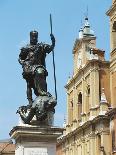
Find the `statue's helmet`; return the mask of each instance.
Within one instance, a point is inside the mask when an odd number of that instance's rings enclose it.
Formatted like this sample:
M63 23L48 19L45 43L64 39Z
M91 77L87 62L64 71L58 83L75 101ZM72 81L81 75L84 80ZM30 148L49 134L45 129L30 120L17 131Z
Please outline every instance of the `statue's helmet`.
M38 40L38 32L34 30L35 31L31 31L30 34L30 44L34 45L37 44Z

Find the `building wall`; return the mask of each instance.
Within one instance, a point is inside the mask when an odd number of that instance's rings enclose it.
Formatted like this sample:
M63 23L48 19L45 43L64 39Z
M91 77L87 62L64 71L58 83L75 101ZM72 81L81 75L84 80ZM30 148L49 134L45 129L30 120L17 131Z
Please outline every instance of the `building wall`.
M112 7L108 10L107 14L110 18L110 44L111 48L110 53L110 83L111 99L111 110L109 111L109 115L111 119L110 122L111 139L112 147L112 154L115 155L116 155L116 0L112 0Z
M56 155L62 155L62 145L57 145L56 148L57 148L56 151Z
M115 110L116 104L116 46L116 33L115 29L116 13L112 13L116 11L114 8L115 3L116 2L112 1L113 5L109 12L110 20L110 36L111 40L110 42L111 46L110 57L110 62L105 61L104 55L104 51L96 48L96 36L86 36L86 38L76 39L74 46L73 52L74 62L74 73L72 77L66 85L67 95L67 112L68 118L66 128L66 130L61 138L58 139L58 143L60 147L59 148L62 154L63 155L94 155L92 154L99 155L116 155L116 108ZM93 42L93 48L90 44L90 42Z
M112 102L110 103L112 103L112 107L116 107L116 95L115 97L116 93L116 72L113 73L112 72L110 76L111 80L111 84L112 82L111 87L111 98Z

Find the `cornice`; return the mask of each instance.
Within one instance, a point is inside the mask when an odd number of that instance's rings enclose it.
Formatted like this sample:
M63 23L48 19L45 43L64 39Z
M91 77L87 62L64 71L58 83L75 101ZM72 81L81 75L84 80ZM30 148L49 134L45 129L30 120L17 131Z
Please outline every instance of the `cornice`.
M79 47L81 45L82 41L81 39L76 39L74 44L72 53L74 54L75 52L78 48L76 47Z
M77 134L78 132L78 134L83 131L90 127L91 126L93 126L101 121L108 121L111 119L107 116L109 115L105 115L103 116L100 115L96 117L92 120L90 120L82 124L84 125L80 126L74 130L70 132L63 136L62 137L59 141L58 139L58 143L63 143L64 142L71 137ZM94 133L92 132L91 132L90 135Z
M115 114L116 116L116 108L113 108L111 109L106 113L109 118L113 118L114 116Z
M116 48L114 48L110 53L110 55L112 55L116 52Z
M89 66L90 65L93 63L101 64L110 65L110 62L108 61L104 61L98 60L92 59L94 60L89 60L83 68L82 68L74 75L73 76L68 82L65 86L65 87L67 90L70 85L71 84L75 81L78 76L80 76L81 73L82 75ZM90 70L90 72L92 71L94 70ZM93 69L94 69L94 68L93 67ZM96 68L95 69L96 71ZM97 68L97 70L98 70L98 69Z
M115 11L116 7L116 3L113 3L113 4L106 13L107 16L111 16L114 11Z

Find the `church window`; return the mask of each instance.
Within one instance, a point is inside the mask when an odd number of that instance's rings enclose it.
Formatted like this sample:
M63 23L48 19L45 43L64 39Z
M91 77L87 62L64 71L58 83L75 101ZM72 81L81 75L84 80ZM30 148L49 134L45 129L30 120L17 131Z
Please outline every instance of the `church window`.
M87 94L89 97L90 93L90 86L88 84L87 90Z
M116 21L114 21L113 25L112 29L113 27L112 31L115 32L116 32Z
M78 120L81 120L82 107L82 95L81 91L78 95Z
M88 114L90 107L90 85L87 85L86 92L86 111Z
M82 104L82 93L80 92L78 96L78 104Z
M70 119L71 123L70 121L71 124L73 120L73 100L71 100L70 105Z
M101 150L101 135L98 134L98 154L100 154Z

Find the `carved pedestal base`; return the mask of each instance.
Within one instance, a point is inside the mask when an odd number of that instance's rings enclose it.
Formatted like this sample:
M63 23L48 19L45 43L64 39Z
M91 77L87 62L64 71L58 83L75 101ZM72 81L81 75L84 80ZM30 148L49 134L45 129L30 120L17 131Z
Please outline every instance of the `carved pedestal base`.
M58 137L62 134L63 130L63 129L55 127L44 127L32 126L29 125L25 126L17 126L12 129L10 133L11 138L15 139L16 146L15 155L55 155L56 153L56 141Z

